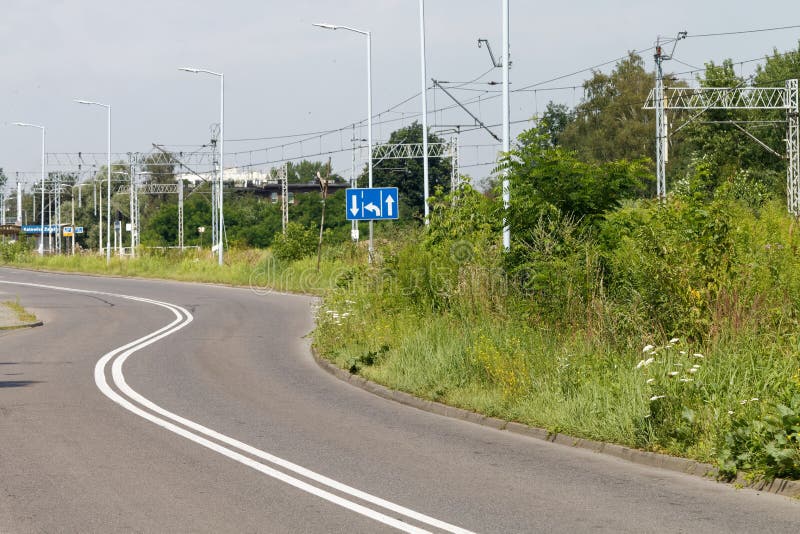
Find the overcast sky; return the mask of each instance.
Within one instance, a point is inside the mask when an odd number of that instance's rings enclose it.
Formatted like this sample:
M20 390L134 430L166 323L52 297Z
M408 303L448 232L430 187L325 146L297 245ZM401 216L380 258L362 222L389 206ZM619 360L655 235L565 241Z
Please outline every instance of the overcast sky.
M224 72L226 83L226 153L276 146L293 139L237 142L233 139L272 137L341 128L366 117L365 43L362 35L314 28L312 22L329 22L373 31L373 97L375 114L396 105L420 90L418 0L216 0L0 0L0 165L13 183L18 170L29 181L40 172L40 132L8 125L16 120L46 125L49 152L106 152L105 110L73 103L76 97L113 105L112 152L150 151L152 143L195 146L208 142L210 124L219 121L219 84L216 78L179 72L176 68L186 65ZM657 35L672 36L687 29L691 38L681 42L667 70L681 73L710 60L730 58L737 62L798 47L799 29L714 37L691 37L695 35L800 24L800 1L774 0L768 2L675 0L661 3L622 0L545 2L511 0L512 89L570 73L653 45ZM428 77L451 81L469 81L492 67L486 50L477 48L477 38L488 38L497 53L501 51L501 0L426 0ZM583 96L579 89L543 90L552 87L577 86L590 75L583 73L512 96L512 121L529 119L551 99L573 105ZM498 143L484 132L462 134L462 169L479 179L490 168L473 165L494 159ZM255 153L253 162L315 154L350 147L350 131L290 147ZM418 117L421 100L417 98L378 119L373 133L377 141L385 141L393 130ZM462 100L482 99L469 107L488 124L500 122L500 99L484 100L494 94L462 90L455 93ZM457 109L430 114L430 124L474 124L464 112ZM350 176L350 151L334 154L335 171ZM453 103L440 91L427 92L431 110ZM480 81L500 81L500 69L488 73ZM496 91L500 87L483 84L463 88ZM648 70L653 68L652 52L643 53ZM241 155L227 164L241 163L247 156ZM527 124L514 125L515 135ZM741 66L748 73L756 63Z

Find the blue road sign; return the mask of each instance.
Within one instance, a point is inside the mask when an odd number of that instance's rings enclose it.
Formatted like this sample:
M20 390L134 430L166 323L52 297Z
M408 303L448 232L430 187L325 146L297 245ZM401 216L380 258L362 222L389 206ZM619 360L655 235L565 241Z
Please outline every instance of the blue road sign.
M75 233L78 234L83 234L84 232L84 227L80 226L76 226L75 229Z
M347 201L346 210L346 216L347 220L390 220L399 218L398 199L398 189L394 187L386 188L351 188L346 190L346 197Z
M38 234L42 233L42 225L23 225L22 228L23 233L30 234ZM59 233L59 225L44 225L44 233L51 234L55 234Z

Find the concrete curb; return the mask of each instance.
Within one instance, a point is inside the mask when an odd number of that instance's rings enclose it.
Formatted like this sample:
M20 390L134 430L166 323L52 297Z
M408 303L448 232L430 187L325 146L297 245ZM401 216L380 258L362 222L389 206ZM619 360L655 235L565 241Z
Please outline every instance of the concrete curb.
M717 480L719 475L718 469L712 465L689 459L676 457L583 438L578 438L518 423L484 415L417 397L405 392L394 390L361 377L337 366L321 356L312 348L313 358L321 368L337 378L378 396L409 406L432 413L473 423L566 446L585 449L612 456L641 465ZM740 474L730 484L789 497L800 498L800 481L777 479L771 480L750 480L744 475Z
M37 321L29 323L24 323L12 325L4 326L0 325L0 331L17 330L15 329L31 328L41 326L43 326L43 321L39 320L41 321Z

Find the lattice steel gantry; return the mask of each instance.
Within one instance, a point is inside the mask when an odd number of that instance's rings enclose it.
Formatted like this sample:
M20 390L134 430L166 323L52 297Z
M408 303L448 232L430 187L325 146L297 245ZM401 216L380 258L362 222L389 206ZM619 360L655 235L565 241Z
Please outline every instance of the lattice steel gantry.
M701 113L708 110L784 110L787 116L786 152L787 168L787 201L788 211L796 216L800 216L800 132L798 98L798 79L790 79L785 82L785 87L688 88L684 87L658 89L658 85L650 93L643 109L655 109L657 115L656 126L657 148L657 172L659 180L659 198L666 194L664 171L668 133L666 127L666 110L697 110ZM659 122L659 109L663 109L663 122ZM663 133L663 146L661 142Z

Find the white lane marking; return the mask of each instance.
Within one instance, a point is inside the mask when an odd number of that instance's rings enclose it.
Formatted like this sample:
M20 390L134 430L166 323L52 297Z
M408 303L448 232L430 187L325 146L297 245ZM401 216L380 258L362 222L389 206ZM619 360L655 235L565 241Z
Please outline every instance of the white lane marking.
M192 322L193 316L185 308L169 303L135 296L30 283L15 282L0 280L4 283L64 291L109 296L147 303L169 309L177 318L166 326L107 353L95 365L95 381L99 389L109 398L126 409L153 423L238 462L302 490L405 532L428 532L333 494L271 468L229 449L186 430L143 410L115 392L107 383L105 375L106 366L113 359L112 378L115 385L126 395L143 406L163 416L200 433L341 492L437 528L457 534L471 534L467 530L404 507L341 483L298 465L251 446L170 412L144 397L130 387L125 380L122 370L123 364L131 354L176 332Z

